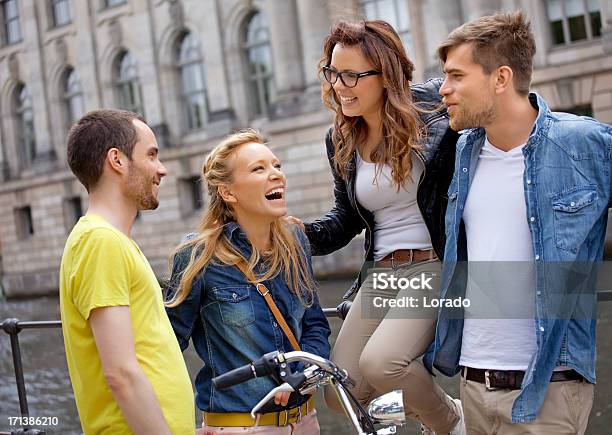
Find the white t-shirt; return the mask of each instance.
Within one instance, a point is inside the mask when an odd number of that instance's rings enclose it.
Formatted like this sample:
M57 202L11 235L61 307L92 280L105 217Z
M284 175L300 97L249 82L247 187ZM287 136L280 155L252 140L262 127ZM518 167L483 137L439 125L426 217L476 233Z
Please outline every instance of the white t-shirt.
M398 191L392 180L391 167L384 164L381 172L375 182L376 164L364 161L357 152L357 168L355 185L357 201L365 208L373 213L375 222L373 230L374 242L374 259L379 260L388 254L399 249L430 249L432 246L430 237L417 203L417 194L418 184L424 170L421 160L415 157L412 162L411 180L407 179L403 186Z
M524 166L523 146L505 152L495 147L486 139L479 158L465 206L463 217L466 231L469 268L466 298L470 300L472 306L467 309L464 323L460 365L475 368L506 370L526 370L536 350L536 331L534 318L535 298L535 275L532 239L527 218L523 182Z

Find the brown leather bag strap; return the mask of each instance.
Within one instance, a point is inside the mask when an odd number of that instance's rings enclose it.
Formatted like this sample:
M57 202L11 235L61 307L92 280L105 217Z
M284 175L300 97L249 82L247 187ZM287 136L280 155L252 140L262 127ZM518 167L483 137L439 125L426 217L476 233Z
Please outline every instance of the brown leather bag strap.
M251 281L255 286L260 295L262 295L273 315L290 342L295 351L300 351L301 349L297 340L274 301L268 289L264 284L257 282L253 273L248 268L245 262L241 261L236 265L249 281Z

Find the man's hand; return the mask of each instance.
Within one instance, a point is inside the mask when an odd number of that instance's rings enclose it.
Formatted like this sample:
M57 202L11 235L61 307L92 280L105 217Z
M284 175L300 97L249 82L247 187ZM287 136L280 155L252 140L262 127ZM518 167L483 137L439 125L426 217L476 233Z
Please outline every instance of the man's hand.
M147 434L171 435L153 388L137 360L135 351L129 306L112 306L108 307L97 308L91 311L88 321L93 333L106 381L130 428L136 435Z

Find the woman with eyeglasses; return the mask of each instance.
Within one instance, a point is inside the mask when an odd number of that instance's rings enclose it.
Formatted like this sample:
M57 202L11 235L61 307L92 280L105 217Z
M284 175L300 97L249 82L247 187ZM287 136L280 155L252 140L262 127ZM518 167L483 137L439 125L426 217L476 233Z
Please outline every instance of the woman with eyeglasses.
M326 136L326 147L334 181L335 207L323 217L305 224L305 230L311 244L313 255L325 255L344 247L365 228L365 261L358 278L346 297L358 290L332 352L332 359L342 367L358 382L354 392L362 403L391 390L402 389L406 416L421 422L424 433L457 434L465 433L460 401L451 399L434 381L419 359L433 340L437 313L435 308L423 308L424 299L438 298L438 287L444 244L444 219L447 189L452 177L457 134L449 129L447 115L438 92L442 79L411 86L414 65L407 56L400 37L390 25L383 21L364 21L357 23L340 22L334 25L324 44L324 52L320 67L324 103L335 115L334 124ZM331 390L325 396L328 406L339 411L341 406ZM397 307L396 299L410 302ZM401 288L398 283L411 284Z

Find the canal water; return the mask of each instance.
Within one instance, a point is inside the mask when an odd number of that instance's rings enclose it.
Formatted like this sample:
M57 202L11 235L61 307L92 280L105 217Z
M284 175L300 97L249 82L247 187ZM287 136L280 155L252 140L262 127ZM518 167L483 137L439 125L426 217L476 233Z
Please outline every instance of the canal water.
M36 417L57 417L59 425L42 428L50 435L58 434L69 435L81 433L80 426L68 375L60 329L24 330L19 334L29 403L30 415ZM594 406L590 418L587 435L606 435L612 432L612 302L599 303L598 336L598 384L596 388ZM0 431L10 431L9 417L19 416L19 406L14 377L9 337L0 331ZM0 302L0 321L12 316L23 320L59 320L59 300L53 296L35 299ZM321 434L348 434L352 433L345 417L333 414L327 410L319 393L317 399ZM323 307L336 306L349 285L350 281L327 281L322 283L320 293ZM458 398L458 379L438 376L438 380L449 394ZM199 359L191 347L184 354L192 379L199 368ZM420 434L416 424L409 423L397 432L403 434ZM333 330L332 345L336 337L341 323L339 319L329 319ZM409 333L409 331L398 331L398 333Z

